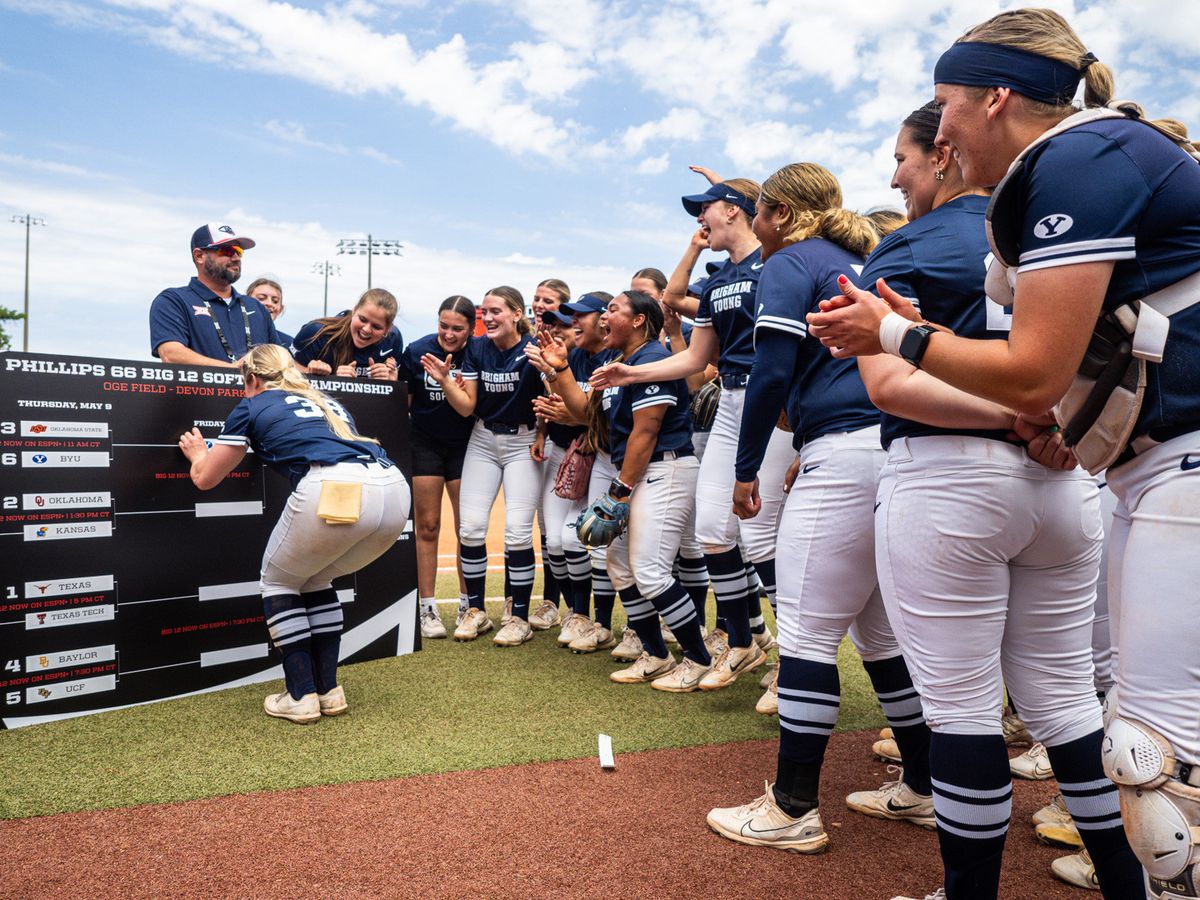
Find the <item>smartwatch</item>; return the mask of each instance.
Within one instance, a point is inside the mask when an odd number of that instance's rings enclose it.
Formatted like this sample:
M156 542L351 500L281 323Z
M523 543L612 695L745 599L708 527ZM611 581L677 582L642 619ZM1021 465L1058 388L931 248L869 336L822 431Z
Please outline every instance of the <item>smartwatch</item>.
M920 363L927 349L930 337L937 330L921 323L908 329L901 340L899 348L899 356L915 367L920 369Z
M632 487L622 482L619 477L615 477L610 484L608 493L616 500L625 500L629 498L632 492Z

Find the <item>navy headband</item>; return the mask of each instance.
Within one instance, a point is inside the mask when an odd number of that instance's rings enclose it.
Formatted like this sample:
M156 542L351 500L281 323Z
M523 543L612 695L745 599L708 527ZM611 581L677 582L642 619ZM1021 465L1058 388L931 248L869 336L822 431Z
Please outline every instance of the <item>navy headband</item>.
M934 69L934 83L987 87L996 86L1008 87L1032 100L1053 105L1070 104L1087 67L1094 58L1090 54L1083 69L1040 55L1005 45L979 42L957 42L941 55Z

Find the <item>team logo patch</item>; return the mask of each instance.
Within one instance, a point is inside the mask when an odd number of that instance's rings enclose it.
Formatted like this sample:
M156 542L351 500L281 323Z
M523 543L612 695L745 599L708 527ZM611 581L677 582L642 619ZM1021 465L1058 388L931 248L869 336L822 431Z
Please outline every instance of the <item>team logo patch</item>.
M236 234L230 226L226 225L223 225L218 228L218 232L226 233L232 235Z
M1034 233L1037 238L1046 239L1057 237L1067 232L1073 225L1073 218L1065 214L1054 214L1042 218L1034 225Z
M651 385L645 389L645 395L652 395L658 393L660 389L659 385Z
M211 313L207 306L192 306L195 316L207 316L211 317Z

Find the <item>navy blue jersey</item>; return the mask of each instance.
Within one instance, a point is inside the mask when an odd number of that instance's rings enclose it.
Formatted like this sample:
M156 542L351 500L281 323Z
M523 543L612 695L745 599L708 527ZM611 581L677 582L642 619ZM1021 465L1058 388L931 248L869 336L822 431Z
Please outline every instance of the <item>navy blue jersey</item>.
M463 380L478 382L475 415L486 424L496 423L513 426L522 425L534 426L535 422L532 400L543 393L543 383L538 370L529 363L523 349L533 339L523 334L517 344L508 350L500 350L493 341L484 336L473 338L469 343L462 371Z
M159 345L166 342L178 342L200 354L213 359L233 361L242 357L250 348L247 344L247 326L251 345L281 343L270 314L259 301L233 290L229 300L221 299L194 276L185 287L164 289L153 301L149 317L152 354L157 357Z
M691 336L693 329L693 325L684 319L681 323L681 333L685 346L689 346L691 342ZM664 333L662 336L663 342L668 349L672 349L670 337Z
M398 329L393 326L379 341L361 349L351 344L352 355L356 377L368 377L371 360L377 363L385 363L392 358L398 365L403 346L403 339ZM329 344L328 336L316 337L324 323L316 319L302 327L293 340L292 353L298 363L306 365L314 360L319 360L333 367L336 373L335 354Z
M302 395L278 389L271 389L240 401L231 413L215 443L250 447L267 464L290 479L293 489L309 470L310 464L328 465L350 461L366 464L376 460L391 465L390 461L379 444L346 440L335 435L318 405ZM331 409L355 430L352 418L336 400L328 399Z
M653 452L692 451L690 418L688 413L689 397L686 380L678 379L673 381L657 382L605 388L602 397L602 408L608 416L610 425L610 451L613 465L619 470L623 462L629 437L632 432L634 413L639 410L660 405L668 407L661 426ZM624 362L631 366L642 365L670 357L670 352L658 341L649 341L637 350Z
M277 333L278 343L283 346L290 348L294 342L294 336L283 332L277 329Z
M1114 268L1103 306L1110 309L1163 288L1200 269L1200 166L1169 140L1141 123L1123 119L1107 119L1074 128L1037 146L1026 158L1019 188L1024 199L1020 241L1019 272L1099 260L1114 260ZM1162 364L1148 364L1148 382L1142 409L1132 436L1147 434L1158 441L1200 428L1200 305L1172 316Z
M968 195L950 201L885 237L869 256L860 280L865 288L874 292L877 278L884 277L890 287L913 301L926 320L949 328L959 336L985 340L1007 339L1011 323L1011 308L1002 307L985 297L984 282L990 255L984 224L988 197ZM886 449L896 438L941 434L963 434L1006 440L1006 432L940 428L882 413L882 443Z
M694 323L695 327L710 327L714 329L719 345L718 369L722 375L749 373L754 360L753 337L755 322L756 294L760 272L763 268L760 249L756 250L739 263L729 260L705 282Z
M736 469L739 481L750 481L756 476L781 407L786 407L795 449L825 434L858 430L879 423L879 412L871 403L854 359L836 360L817 340L807 340L806 314L817 310L820 300L842 294L836 280L842 274L856 282L863 261L837 245L818 237L792 244L771 255L765 265L757 294L758 308L755 329L755 356L743 412Z
M474 416L461 416L446 400L441 385L426 373L420 361L423 355L430 353L443 360L447 353L438 342L436 334L429 334L414 341L406 347L401 357L400 376L406 382L411 399L410 414L412 428L445 443L456 446L463 446L468 442L474 422ZM461 371L461 352L452 361L452 372Z
M587 392L589 388L589 380L595 370L615 357L617 352L607 349L601 349L597 354L589 354L583 347L575 347L568 352L568 367L580 390ZM557 445L564 448L568 447L570 442L586 430L583 426L571 425L549 422L547 426L548 437ZM558 378L567 377L567 373L561 373ZM554 390L555 385L550 385L550 390Z

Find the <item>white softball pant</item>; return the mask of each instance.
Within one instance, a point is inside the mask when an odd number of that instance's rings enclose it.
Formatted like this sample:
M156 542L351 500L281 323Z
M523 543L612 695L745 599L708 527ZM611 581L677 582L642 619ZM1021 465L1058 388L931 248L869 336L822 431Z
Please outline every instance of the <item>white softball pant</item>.
M542 532L546 537L547 551L558 556L564 553L564 532L567 524L573 525L587 500L572 501L558 496L554 491L558 471L567 451L548 439L545 445L545 460L542 465L543 479L539 520Z
M894 440L881 477L876 518L876 549L879 580L888 614L921 697L927 721L933 731L954 734L1000 734L1002 677L1034 739L1056 746L1080 738L1100 728L1100 708L1094 691L1091 634L1102 533L1096 484L1086 473L1050 470L1029 459L1022 448L977 436L929 436Z
M805 444L801 451L802 467L786 500L781 518L776 563L778 640L781 654L836 665L838 647L848 632L865 661L898 657L900 649L890 627L876 580L873 509L879 473L884 461L878 425L860 431L827 435Z
M579 501L580 509L607 490L613 479L618 473L612 464L610 455L603 451L597 453L590 476L588 491L584 500ZM589 548L582 544L574 526L578 514L564 521L561 533L562 544L564 551L579 552L590 552L591 558L600 568L604 568L608 548Z
M532 429L522 425L518 434L494 434L477 420L472 431L465 456L460 494L460 540L465 544L477 546L485 543L490 513L502 484L504 489L505 511L504 546L509 549L528 549L533 547L533 522L541 495L542 483L541 466L530 456L530 448L536 435Z
M782 487L787 468L795 458L791 434L775 428L759 473L760 493L763 505L758 517L741 521L734 515L731 501L735 480L735 468L745 388L722 388L719 406L703 454L696 493L696 537L705 553L721 553L741 544L745 558L754 563L775 556L777 531L784 498Z
M397 467L346 462L333 465L313 465L291 494L271 535L263 557L260 588L263 596L309 593L329 588L334 578L357 571L380 556L396 542L408 519L411 501L409 486ZM359 520L353 524L331 525L316 516L322 485L325 480L362 483L362 502Z
M1117 660L1118 709L1120 716L1150 725L1169 740L1179 761L1190 764L1200 763L1200 618L1197 599L1200 582L1200 467L1200 433L1192 433L1167 441L1108 473L1108 484L1118 499L1109 551L1110 610L1119 654Z
M607 562L609 577L618 591L636 585L642 598L651 599L663 593L674 583L673 568L676 556L685 540L694 540L694 498L700 465L693 455L650 463L642 480L635 488L630 499L629 527L626 532L608 547Z
M1114 683L1117 652L1113 639L1116 635L1116 629L1112 625L1112 615L1110 611L1108 581L1110 546L1114 510L1117 502L1114 494L1107 487L1103 475L1095 479L1099 493L1102 526L1104 534L1097 586L1097 593L1092 634L1092 648L1096 691L1107 693Z

